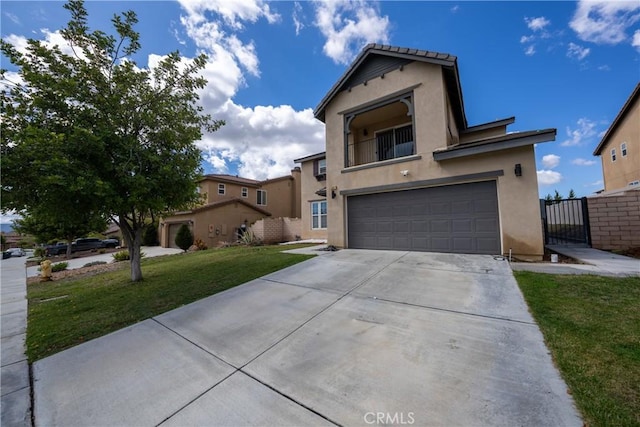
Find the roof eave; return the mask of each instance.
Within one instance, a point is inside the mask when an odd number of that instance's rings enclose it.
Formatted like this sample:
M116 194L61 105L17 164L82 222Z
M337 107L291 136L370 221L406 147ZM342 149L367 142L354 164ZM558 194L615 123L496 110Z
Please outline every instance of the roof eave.
M321 159L326 158L326 152L322 152L302 157L303 158L294 159L294 163L303 163L308 161Z
M506 139L502 141L495 142L487 141L487 143L475 145L467 146L462 145L457 147L445 150L433 152L434 160L439 161L464 157L493 152L508 149L526 146L546 142L554 141L556 136L556 129L546 129L534 132L533 134L528 133L524 135L513 134L513 138Z
M608 141L610 135L614 132L618 125L622 120L633 103L640 94L640 83L638 83L633 91L619 112L609 128L596 148L593 153L594 156L600 156L602 151L602 150Z

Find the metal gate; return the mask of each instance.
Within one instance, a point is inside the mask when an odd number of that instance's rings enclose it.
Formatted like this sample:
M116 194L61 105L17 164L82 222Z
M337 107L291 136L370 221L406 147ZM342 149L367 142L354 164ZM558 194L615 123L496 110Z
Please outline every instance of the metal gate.
M591 240L587 202L587 197L577 199L545 200L540 200L541 211L545 240L545 244L570 245L570 244L591 246Z

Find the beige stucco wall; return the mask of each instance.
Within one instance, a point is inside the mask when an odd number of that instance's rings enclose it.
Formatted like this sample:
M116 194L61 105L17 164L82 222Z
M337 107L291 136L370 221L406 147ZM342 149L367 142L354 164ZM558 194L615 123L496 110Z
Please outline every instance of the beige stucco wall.
M326 186L326 181L318 181L314 175L314 160L302 163L301 168L301 211L300 215L301 219L301 239L327 239L327 230L312 230L311 207L311 202L324 200L326 199L314 193ZM327 194L331 194L330 187L327 187Z
M273 217L295 217L297 212L296 203L297 198L295 193L296 189L296 184L294 179L279 179L269 182L267 182L261 186L261 189L267 191L267 204L260 207L271 213ZM256 199L254 198L250 203L255 203Z
M233 242L236 240L235 231L246 220L248 226L265 216L263 214L241 203L230 203L230 204L210 209L205 209L194 213L168 216L160 222L165 224L160 229L161 237L161 246L166 247L171 246L168 233L168 224L187 221L193 221L192 231L194 235L194 239L202 239L209 248L218 246L221 242Z
M609 139L603 148L600 155L602 164L605 191L611 191L628 187L629 183L636 180L640 180L640 98L637 98L635 103L630 108L627 114L615 130L609 137ZM627 142L627 156L623 157L621 151L621 142ZM617 158L615 162L612 161L610 151L615 147Z
M446 98L441 68L432 64L412 63L399 70L386 74L384 79L372 79L366 86L360 85L337 94L326 110L327 188L335 186L341 191L412 181L425 180L499 170L504 170L504 176L497 178L503 253L508 253L510 247L514 254L536 258L543 254L543 241L541 228L534 152L532 146L463 158L437 162L433 158L433 151L439 148L445 148L448 140ZM343 116L338 113L418 84L414 90L415 136L417 156L408 157L409 161L399 163L379 162L375 168L344 168ZM328 243L341 247L347 246L345 221L346 205L344 196L339 195L336 199L328 198L329 222ZM513 170L516 163L522 164L523 177L515 177ZM401 170L409 170L409 176L402 176Z

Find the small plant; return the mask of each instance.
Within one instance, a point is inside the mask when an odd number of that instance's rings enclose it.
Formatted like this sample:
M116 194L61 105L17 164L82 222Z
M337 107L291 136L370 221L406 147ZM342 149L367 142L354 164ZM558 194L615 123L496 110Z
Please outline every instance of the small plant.
M115 253L111 256L114 258L114 262L119 262L123 261L130 260L130 256L128 251L127 250L123 250Z
M255 235L252 230L248 229L242 235L239 240L239 243L243 245L250 246L261 246L262 244L262 240L255 236Z
M97 265L103 265L108 263L104 261L93 261L95 262L90 262L85 264L83 267L89 267Z
M207 250L208 248L204 241L201 239L196 239L194 243L194 244L197 248L197 250Z
M186 224L182 224L179 229L176 235L175 240L176 245L184 251L186 252L194 243L194 238L192 232Z
M114 257L114 262L118 262L130 260L130 255L128 251L129 250L123 250L112 254L113 259ZM145 256L145 252L141 252L140 254L141 258Z
M106 253L106 249L102 248L103 249L99 249L98 252L99 254L103 254Z
M68 263L66 262L61 262L52 265L52 272L58 272L66 270L68 266Z
M34 257L40 258L44 258L46 255L46 249L43 247L37 247L34 251Z

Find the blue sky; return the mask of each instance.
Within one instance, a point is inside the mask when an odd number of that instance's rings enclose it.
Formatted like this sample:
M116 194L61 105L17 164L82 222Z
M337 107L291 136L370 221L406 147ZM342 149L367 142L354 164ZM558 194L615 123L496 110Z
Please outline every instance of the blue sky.
M362 1L290 2L184 0L180 1L91 1L87 3L91 28L110 31L109 20L114 13L130 9L138 13L142 49L135 58L139 66L147 66L150 59L177 49L188 59L203 51L210 56L204 75L210 82L201 95L201 102L209 114L227 121L227 126L197 142L203 151L205 172L229 173L259 179L287 174L294 165L293 159L324 150L324 125L313 118L312 111L366 43L374 42L448 53L457 56L464 100L469 126L513 116L517 119L508 131L557 128L557 141L537 145L536 154L540 196L557 191L566 196L572 188L579 197L603 189L600 160L591 154L640 78L640 1L553 2L549 1L521 2L366 2ZM1 2L1 36L19 46L27 37L62 43L58 31L69 19L60 1ZM10 69L4 57L2 66Z

